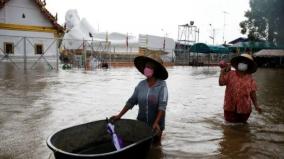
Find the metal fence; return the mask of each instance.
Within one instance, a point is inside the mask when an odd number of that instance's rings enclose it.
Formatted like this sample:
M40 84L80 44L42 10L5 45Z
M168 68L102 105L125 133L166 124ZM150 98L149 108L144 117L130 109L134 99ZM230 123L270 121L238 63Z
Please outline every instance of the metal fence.
M122 44L118 45L119 44L111 44L111 42L105 41L82 40L67 40L65 39L62 43L60 48L61 52L60 60L66 65L69 64L69 68L84 68L90 70L98 68L102 68L109 67L117 65L130 65L133 63L133 59L139 54L139 47L137 46L132 47L128 47Z
M211 53L200 53L190 52L187 50L175 50L175 56L176 54L175 63L177 65L183 65L202 66L209 66L213 65L213 66L218 64L220 60L224 60L228 62L236 54L232 53L227 54Z
M77 68L92 69L101 68L107 65L108 67L114 64L132 63L134 58L138 55L139 50L138 46L132 47L128 47L121 45L113 45L109 42L105 41L81 40L71 40L59 38L31 37L14 36L10 36L0 35L0 65L7 64L7 63L18 69L30 70L35 69L38 67L44 67L48 69L52 69L57 70L61 67L67 66L71 68Z
M8 36L0 35L0 64L4 64L7 63L12 64L15 68L20 69L28 70L29 69L35 69L36 67L40 67L44 66L50 69L58 69L58 65L59 63L58 59L59 55L59 39L48 38L36 37L28 37L12 36Z
M133 65L133 59L142 51L138 44L129 45L123 44L113 44L107 41L81 40L55 38L33 37L10 36L0 35L0 65L3 64L8 63L19 69L30 70L35 69L38 67L42 67L49 69L57 70L60 68L66 69L75 68L90 70L101 68L116 66L126 66ZM234 54L210 54L192 53L185 49L181 50L174 50L166 56L162 55L164 60L177 65L215 65L221 60L229 60Z

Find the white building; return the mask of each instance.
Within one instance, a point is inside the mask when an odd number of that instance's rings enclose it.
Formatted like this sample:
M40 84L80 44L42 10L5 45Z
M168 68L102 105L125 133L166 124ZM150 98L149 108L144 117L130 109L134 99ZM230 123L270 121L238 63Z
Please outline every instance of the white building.
M64 29L62 26L57 23L57 15L53 16L45 7L46 4L45 1L37 0L0 0L0 58L1 60L4 56L12 59L16 62L23 62L23 59L29 61L34 61L38 59L42 56L46 58L51 57L56 60L58 53L58 40L54 39L63 35Z
M149 50L156 51L161 51L161 58L166 62L171 62L175 57L174 51L175 47L175 43L174 39L166 37L157 36L153 35L148 35L140 34L139 37L139 47L141 48L145 48Z
M82 49L91 50L97 50L101 44L108 45L108 52L112 54L119 54L121 55L126 54L130 54L134 55L143 54L141 50L146 49L151 53L155 52L159 52L164 53L160 56L166 61L171 61L175 57L174 52L175 46L175 42L172 38L149 35L139 34L138 36L130 35L127 33L110 32L112 33L104 32L99 32L93 28L86 18L81 19L79 15L77 10L67 10L65 17L66 32L64 35L61 47L62 49L73 50L78 50Z

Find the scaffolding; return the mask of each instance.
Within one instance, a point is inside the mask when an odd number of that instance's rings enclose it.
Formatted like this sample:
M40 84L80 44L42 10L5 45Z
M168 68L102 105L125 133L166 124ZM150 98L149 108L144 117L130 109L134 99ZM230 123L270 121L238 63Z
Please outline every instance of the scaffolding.
M189 25L188 23L183 25L178 25L178 35L175 52L176 56L176 63L179 64L186 65L191 62L190 61L191 56L190 51L189 52L191 46L196 43L199 42L199 29L194 25L194 21L190 21Z
M0 35L0 68L3 68L7 65L14 67L15 69L32 70L41 69L42 68L50 70L68 69L75 68L89 70L93 70L97 68L102 68L126 66L132 66L134 58L139 55L140 48L138 44L130 46L113 44L109 41L100 41L77 39L48 38L42 37L34 37L16 36Z
M188 45L193 44L199 41L199 29L194 25L194 21L190 21L190 24L178 25L178 43L185 44L183 45Z

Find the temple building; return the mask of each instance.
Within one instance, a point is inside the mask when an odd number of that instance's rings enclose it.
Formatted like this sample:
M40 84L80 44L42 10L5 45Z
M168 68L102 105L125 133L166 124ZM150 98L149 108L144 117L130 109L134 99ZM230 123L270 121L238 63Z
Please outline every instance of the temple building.
M57 58L59 41L55 38L61 37L64 32L64 28L57 23L57 13L54 17L46 8L46 2L41 0L0 0L0 59L8 58L16 62L18 61L21 62L24 58L26 62L28 60L34 61L42 57L48 58L49 57Z

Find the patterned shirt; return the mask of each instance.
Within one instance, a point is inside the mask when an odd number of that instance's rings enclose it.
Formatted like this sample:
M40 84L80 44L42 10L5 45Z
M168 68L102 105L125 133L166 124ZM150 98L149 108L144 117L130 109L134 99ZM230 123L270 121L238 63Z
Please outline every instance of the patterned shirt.
M226 75L221 76L220 83L221 86L226 85L225 97L224 102L224 110L227 111L235 111L238 113L251 113L252 109L251 105L252 101L250 95L251 92L256 91L256 83L254 79L252 78L251 74L246 74L242 76L235 71L231 71L225 74Z

